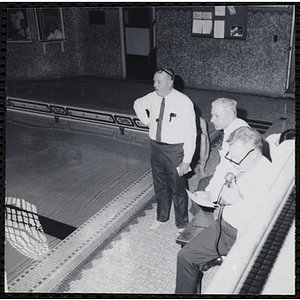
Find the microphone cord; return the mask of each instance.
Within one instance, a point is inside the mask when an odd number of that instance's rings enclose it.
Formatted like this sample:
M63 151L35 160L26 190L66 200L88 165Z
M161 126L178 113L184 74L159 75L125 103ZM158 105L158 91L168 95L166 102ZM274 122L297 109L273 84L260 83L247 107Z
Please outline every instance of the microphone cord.
M217 203L220 205L220 209L218 213L219 227L219 232L216 239L215 243L215 247L219 257L223 263L223 261L222 257L219 251L219 244L221 236L222 230L222 223L221 225L223 211L225 206L220 204L220 196L223 190L224 184L221 189L218 195L217 199L218 199Z
M219 231L218 235L216 239L216 245L215 243L216 250L218 254L218 255L222 262L223 262L222 256L221 255L219 251L219 244L221 236L222 230L222 223L221 225L223 211L225 206L223 204L220 208L218 215L219 225Z
M218 255L222 262L223 262L222 256L221 255L219 251L219 244L221 236L222 230L222 216L225 205L224 203L223 205L219 202L221 202L221 194L225 185L226 187L227 185L226 183L228 182L228 187L229 187L233 179L233 178L229 180L227 179L227 175L235 176L231 173L227 173L226 178L225 176L226 181L225 184L223 184L218 195L217 200L218 205L219 203L220 209L218 213L219 227L219 232L216 239L215 245Z

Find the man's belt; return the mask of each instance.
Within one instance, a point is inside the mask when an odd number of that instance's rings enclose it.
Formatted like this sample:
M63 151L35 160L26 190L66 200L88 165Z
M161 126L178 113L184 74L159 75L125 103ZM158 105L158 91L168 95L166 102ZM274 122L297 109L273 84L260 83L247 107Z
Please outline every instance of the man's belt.
M157 143L155 144L164 145L170 145L170 144L162 142L160 142L153 140L153 142Z

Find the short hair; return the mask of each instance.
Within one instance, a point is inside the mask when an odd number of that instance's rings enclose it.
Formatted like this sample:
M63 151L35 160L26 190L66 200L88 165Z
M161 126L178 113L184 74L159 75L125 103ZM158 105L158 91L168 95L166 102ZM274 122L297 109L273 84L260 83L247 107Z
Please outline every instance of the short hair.
M257 149L262 150L262 147L263 143L262 138L259 132L258 132L254 129L247 126L242 126L233 131L230 135L227 141L230 145L231 145L237 141L241 141L244 145L245 144L251 143L250 144Z
M236 115L237 111L237 108L236 110L237 105L237 101L233 100L234 99L224 98L219 98L215 100L214 100L211 105L213 106L216 105L222 105L224 109L229 110L235 113Z
M289 129L285 130L285 131L281 133L279 140L279 144L281 144L283 141L288 140L294 140L295 138L295 129Z

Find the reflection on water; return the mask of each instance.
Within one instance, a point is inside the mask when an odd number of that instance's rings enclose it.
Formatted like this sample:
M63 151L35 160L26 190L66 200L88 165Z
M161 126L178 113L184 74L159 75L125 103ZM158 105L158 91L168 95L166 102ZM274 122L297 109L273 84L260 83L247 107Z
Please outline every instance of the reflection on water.
M6 196L15 196L7 199L6 214L6 236L7 242L5 262L9 283L35 259L44 255L58 244L112 200L137 179L150 169L149 155L150 145L147 133L127 130L123 136L118 128L64 120L60 118L58 123L53 119L48 117L9 112L7 122L6 165Z
M38 259L44 256L49 252L49 248L47 243L47 239L45 235L37 214L37 210L35 205L31 204L23 199L11 197L5 197L6 204L5 217L6 215L5 232L5 239L15 248L24 255L30 258L34 259Z
M65 144L59 144L54 141L46 140L42 141L37 139L35 142L40 144L31 143L33 139L28 139L23 145L27 154L25 156L27 162L23 161L24 166L21 166L27 170L30 168L35 170L39 174L43 174L49 172L49 169L54 169L58 170L66 168L66 166L78 166L82 164L83 158L82 152L78 146ZM31 172L29 175L33 175Z

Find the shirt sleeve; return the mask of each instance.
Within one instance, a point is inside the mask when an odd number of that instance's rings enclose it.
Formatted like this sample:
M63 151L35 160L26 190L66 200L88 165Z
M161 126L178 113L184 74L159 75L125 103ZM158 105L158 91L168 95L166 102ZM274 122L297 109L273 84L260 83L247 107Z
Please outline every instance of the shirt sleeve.
M183 147L184 153L183 162L187 163L191 163L195 151L196 145L196 139L197 133L196 124L196 120L194 108L192 102L189 102L186 108L185 115L186 113L185 119L186 121L183 127L184 138L184 142Z
M150 108L150 96L149 94L145 96L137 99L136 101L135 99L134 105L133 107L135 111L137 116L140 120L142 122L147 126L149 127L150 119L147 114L146 110Z
M210 192L212 196L212 202L217 201L218 199L219 193L223 184L225 183L225 177L228 172L232 172L235 176L238 170L233 167L232 167L230 163L223 159L220 162L216 167L214 174L205 190Z
M262 157L261 162L253 169L248 172L244 173L243 175L237 183L240 192L243 196L242 200L233 205L225 206L223 213L223 217L225 221L238 230L238 235L240 235L243 230L247 225L252 218L252 217L259 208L260 205L267 193L273 181L273 177L272 173L271 164L265 157Z

